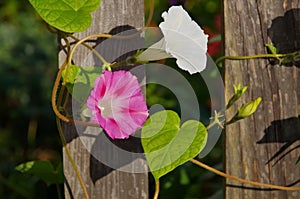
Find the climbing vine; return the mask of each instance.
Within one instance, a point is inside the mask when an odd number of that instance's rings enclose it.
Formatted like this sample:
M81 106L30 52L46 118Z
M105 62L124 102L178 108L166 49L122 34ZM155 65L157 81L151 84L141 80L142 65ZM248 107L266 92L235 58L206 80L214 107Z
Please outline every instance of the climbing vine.
M202 122L196 119L182 121L179 114L171 110L165 110L150 114L137 77L129 71L115 69L121 65L141 65L154 62L163 59L176 59L177 67L190 75L204 71L207 66L207 46L209 41L208 37L199 25L195 23L184 9L180 6L173 6L167 11L162 14L163 22L158 25L164 37L157 42L145 49L140 49L133 55L119 62L109 63L102 55L89 45L87 41L100 39L114 39L121 40L131 36L118 36L100 33L82 38L76 38L73 33L83 31L91 25L91 12L97 10L100 5L100 0L73 1L67 0L29 0L32 5L43 20L48 24L48 28L60 36L64 42L64 50L67 58L59 68L52 92L52 106L57 118L58 129L64 148L79 181L86 198L89 198L85 185L68 149L60 121L86 126L101 127L111 139L126 139L133 135L137 130L141 128L141 141L149 168L155 179L156 187L154 198L158 198L160 178L188 161L224 177L244 183L258 186L284 190L300 190L300 187L286 187L244 180L216 170L200 162L196 157L204 148L208 141L208 130L214 127L222 129L226 126L253 115L263 99L259 97L243 104L232 118L226 121L224 115L228 109L232 108L239 99L246 93L247 87L240 85L233 85L234 93L223 109L215 110L209 125L205 126ZM20 171L36 175L48 183L62 183L61 177L62 167L54 168L50 165L39 162L23 163L16 168ZM269 54L246 56L223 56L215 61L218 66L222 68L222 61L226 59L236 60L253 59L273 59L279 64L293 63L300 60L300 51L287 54L279 54L276 48L270 44L266 44ZM83 46L89 49L103 64L102 66L82 66L73 62L75 53L79 46ZM66 94L67 92L81 103L81 120L75 119L69 114L66 107L69 99ZM36 168L45 168L55 176L39 176ZM74 89L78 83L85 85L85 89L75 94ZM149 19L146 26L150 24L153 13L153 6L149 15ZM75 41L71 46L69 39ZM177 18L182 23L175 23Z

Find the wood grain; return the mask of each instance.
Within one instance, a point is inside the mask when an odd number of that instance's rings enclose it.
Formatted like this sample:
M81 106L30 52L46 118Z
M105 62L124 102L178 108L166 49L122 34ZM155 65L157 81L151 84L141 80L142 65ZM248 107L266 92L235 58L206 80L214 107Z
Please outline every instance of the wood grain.
M275 65L270 65L270 60L264 59L253 59L244 61L225 61L225 74L224 72L226 97L227 101L233 93L233 84L241 84L248 87L248 91L239 102L238 107L244 102L249 101L261 96L263 101L254 116L226 127L225 154L225 169L228 174L255 181L280 185L299 185L300 177L299 165L295 165L295 161L300 154L299 146L300 142L300 89L299 85L300 73L299 63L290 64L281 66ZM251 55L267 53L265 43L273 43L283 53L292 52L300 49L300 1L280 0L266 0L250 1L244 0L238 1L224 0L224 46L226 55ZM229 199L235 198L244 199L278 198L285 199L300 198L300 191L292 191L292 192L255 188L246 185L242 186L235 182L226 179L225 197ZM227 120L231 118L236 110L231 109L226 116Z
M135 199L139 199L148 198L148 173L134 173L129 171L135 171L142 167L147 167L143 159L132 159L132 161L120 164L118 168L111 168L99 161L99 153L105 152L111 157L111 161L116 161L122 158L119 154L109 148L105 148L101 147L103 143L101 139L108 141L109 140L104 133L99 134L95 128L89 128L76 126L64 123L63 128L68 144L68 148L71 150L72 156L79 170L91 198L104 199L112 198ZM93 20L91 27L83 33L74 34L80 39L92 34L101 33L108 33L118 26L118 31L130 26L139 29L144 26L144 1L140 0L101 0L101 5L99 9L92 14ZM66 177L65 190L65 198L84 198L82 190L69 161L65 153L64 156L64 172ZM73 60L75 64L88 66L91 64L101 65L101 63L95 61L93 56L89 55L90 51L83 47L78 49L75 54ZM131 44L124 42L113 42L109 44L110 50L103 50L107 53L104 56L107 61L111 61L115 60L116 56L122 54L125 47ZM141 152L141 147L137 139L127 141L116 141L117 147L122 147L129 151ZM66 57L62 50L59 54L59 62L62 63ZM128 172L120 171L124 166ZM73 101L73 109L77 103ZM71 105L68 106L71 110ZM94 135L97 135L96 139Z

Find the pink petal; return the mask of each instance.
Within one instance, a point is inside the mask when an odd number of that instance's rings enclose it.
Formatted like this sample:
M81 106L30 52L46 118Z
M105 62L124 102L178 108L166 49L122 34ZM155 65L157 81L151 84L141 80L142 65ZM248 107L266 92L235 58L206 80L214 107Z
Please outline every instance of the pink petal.
M96 121L107 133L112 139L122 139L127 138L143 125L148 116L148 110L140 87L137 78L129 72L123 70L114 72L104 71L102 76L98 77L95 82L95 86L87 100L87 107L92 110L94 115L91 121ZM103 110L103 116L101 113Z
M105 129L107 134L113 139L122 139L127 138L131 135L129 134L124 132L120 125L113 119L102 119L104 120L100 120L100 125L101 125L103 129Z

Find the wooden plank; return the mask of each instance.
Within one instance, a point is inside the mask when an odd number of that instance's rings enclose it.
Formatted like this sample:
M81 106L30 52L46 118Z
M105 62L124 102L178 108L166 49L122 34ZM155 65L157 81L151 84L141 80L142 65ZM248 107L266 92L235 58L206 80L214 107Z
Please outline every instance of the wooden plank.
M133 173L136 171L146 167L146 162L142 159L132 159L129 161L121 162L119 166L117 161L123 158L113 148L103 148L104 144L109 140L104 133L99 134L95 128L89 128L77 126L70 124L63 123L63 129L68 143L67 147L71 150L71 154L78 168L90 196L90 198L104 199L111 198L128 198L137 199L148 198L148 173ZM114 29L118 31L128 29L128 25L138 29L144 27L144 1L140 0L101 0L101 6L97 11L92 14L93 20L91 27L84 32L82 32L74 35L78 38L83 38L89 35L100 33L109 33ZM83 192L73 170L73 169L65 153L64 154L64 172L66 177L65 194L65 198L84 198ZM104 58L109 61L113 61L118 54L122 55L125 47L132 44L120 41L108 42L105 45L107 49L99 48ZM89 55L90 51L82 46L75 53L74 63L87 65L95 63L94 57ZM141 152L141 146L138 139L131 139L127 140L114 141L112 145L120 147L130 152ZM109 155L111 162L116 162L116 165L109 165L109 162L104 164L99 161L100 154L105 152L107 158ZM59 58L60 63L64 62L65 57L64 53L60 51ZM73 101L73 110L77 103ZM101 66L101 63L95 62ZM94 136L96 133L97 137Z
M300 152L299 146L300 132L300 89L299 85L300 73L299 63L295 65L276 66L268 65L269 61L265 59L253 60L243 61L225 61L225 89L227 101L233 93L233 84L241 84L249 87L244 97L240 100L239 105L243 102L249 101L262 95L263 102L253 117L226 127L226 158L225 169L227 173L249 180L280 185L299 185L300 175L299 165L294 164ZM270 0L252 1L244 0L238 1L224 0L224 21L225 55L250 55L267 53L264 44L272 43L280 49L280 53L292 52L300 49L300 1L280 0L276 1ZM247 198L251 199L258 198L300 198L300 191L283 191L255 188L246 185L242 187L230 180L226 180L225 196L229 199L234 198ZM236 111L232 110L226 116L229 120Z

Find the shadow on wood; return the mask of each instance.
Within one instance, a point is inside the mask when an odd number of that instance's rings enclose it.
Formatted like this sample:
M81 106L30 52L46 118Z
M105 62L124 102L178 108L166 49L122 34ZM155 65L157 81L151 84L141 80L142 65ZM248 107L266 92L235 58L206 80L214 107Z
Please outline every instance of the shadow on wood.
M115 169L118 169L132 162L138 158L144 158L143 151L140 138L132 137L132 135L129 139L117 140L113 140L108 137L105 133L101 133L96 139L92 147L90 159L90 176L94 184L98 179L99 179L107 175ZM111 165L106 165L98 160L100 159L107 160ZM129 152L134 154L130 156L123 155L124 151Z
M277 189L266 188L262 188L247 186L243 186L230 184L226 184L226 187L229 187L239 189L252 190L264 192L265 190L265 192L268 191L281 191ZM300 180L298 180L294 182L285 186L290 187L297 185L300 181Z
M141 49L145 47L144 37L143 39L140 35L140 32L133 27L129 25L121 25L123 26L118 26L110 30L109 34L114 35L117 37L121 36L125 38L118 38L114 39L114 37L108 39L102 38L97 39L94 48L97 52L103 56L109 63L124 61L130 56L134 55L138 49ZM120 66L111 70L118 70L122 69L125 70L129 70L134 66L127 66L123 65L125 66ZM103 63L99 59L98 57L94 56L94 61L98 66L102 66Z
M107 175L111 172L128 164L139 158L145 160L142 148L140 138L131 136L129 139L117 140L112 140L99 128L88 128L84 126L75 126L72 124L67 124L64 126L70 130L66 131L67 143L69 143L74 139L80 137L85 146L90 149L90 177L93 183L95 184L97 180ZM116 39L98 39L94 41L88 41L91 42L96 42L94 49L110 63L118 62L126 60L126 58L135 54L137 50L144 47L144 39L140 37L140 33L133 27L128 25L114 27L109 33L109 34L121 36L128 36L128 38ZM112 70L129 70L136 66L133 65L129 66L122 65ZM95 65L100 67L104 64L99 59L99 58L93 55ZM76 100L72 100L72 105L73 109L81 110L80 104L77 104ZM71 109L68 113L78 114L74 117L80 119L80 112L75 113ZM143 77L138 77L140 83L145 74L142 74ZM133 152L133 156L129 154ZM136 135L138 135L137 131Z
M278 50L280 54L291 53L300 50L300 9L292 9L285 12L284 16L276 17L276 18L272 20L272 24L270 28L268 28L267 33L268 35L271 39L273 44ZM291 66L295 65L300 68L300 61L298 58L298 61L289 63L290 64L286 64L286 66Z
M296 117L292 117L287 119L282 120L278 120L271 122L271 125L267 128L264 131L265 134L262 139L257 142L258 144L271 143L284 143L284 145L280 147L279 151L278 151L268 160L267 164L274 160L274 159L278 158L275 164L284 157L294 150L300 147L300 145L294 147L286 152L285 151L293 144L298 140L300 140L300 116Z

